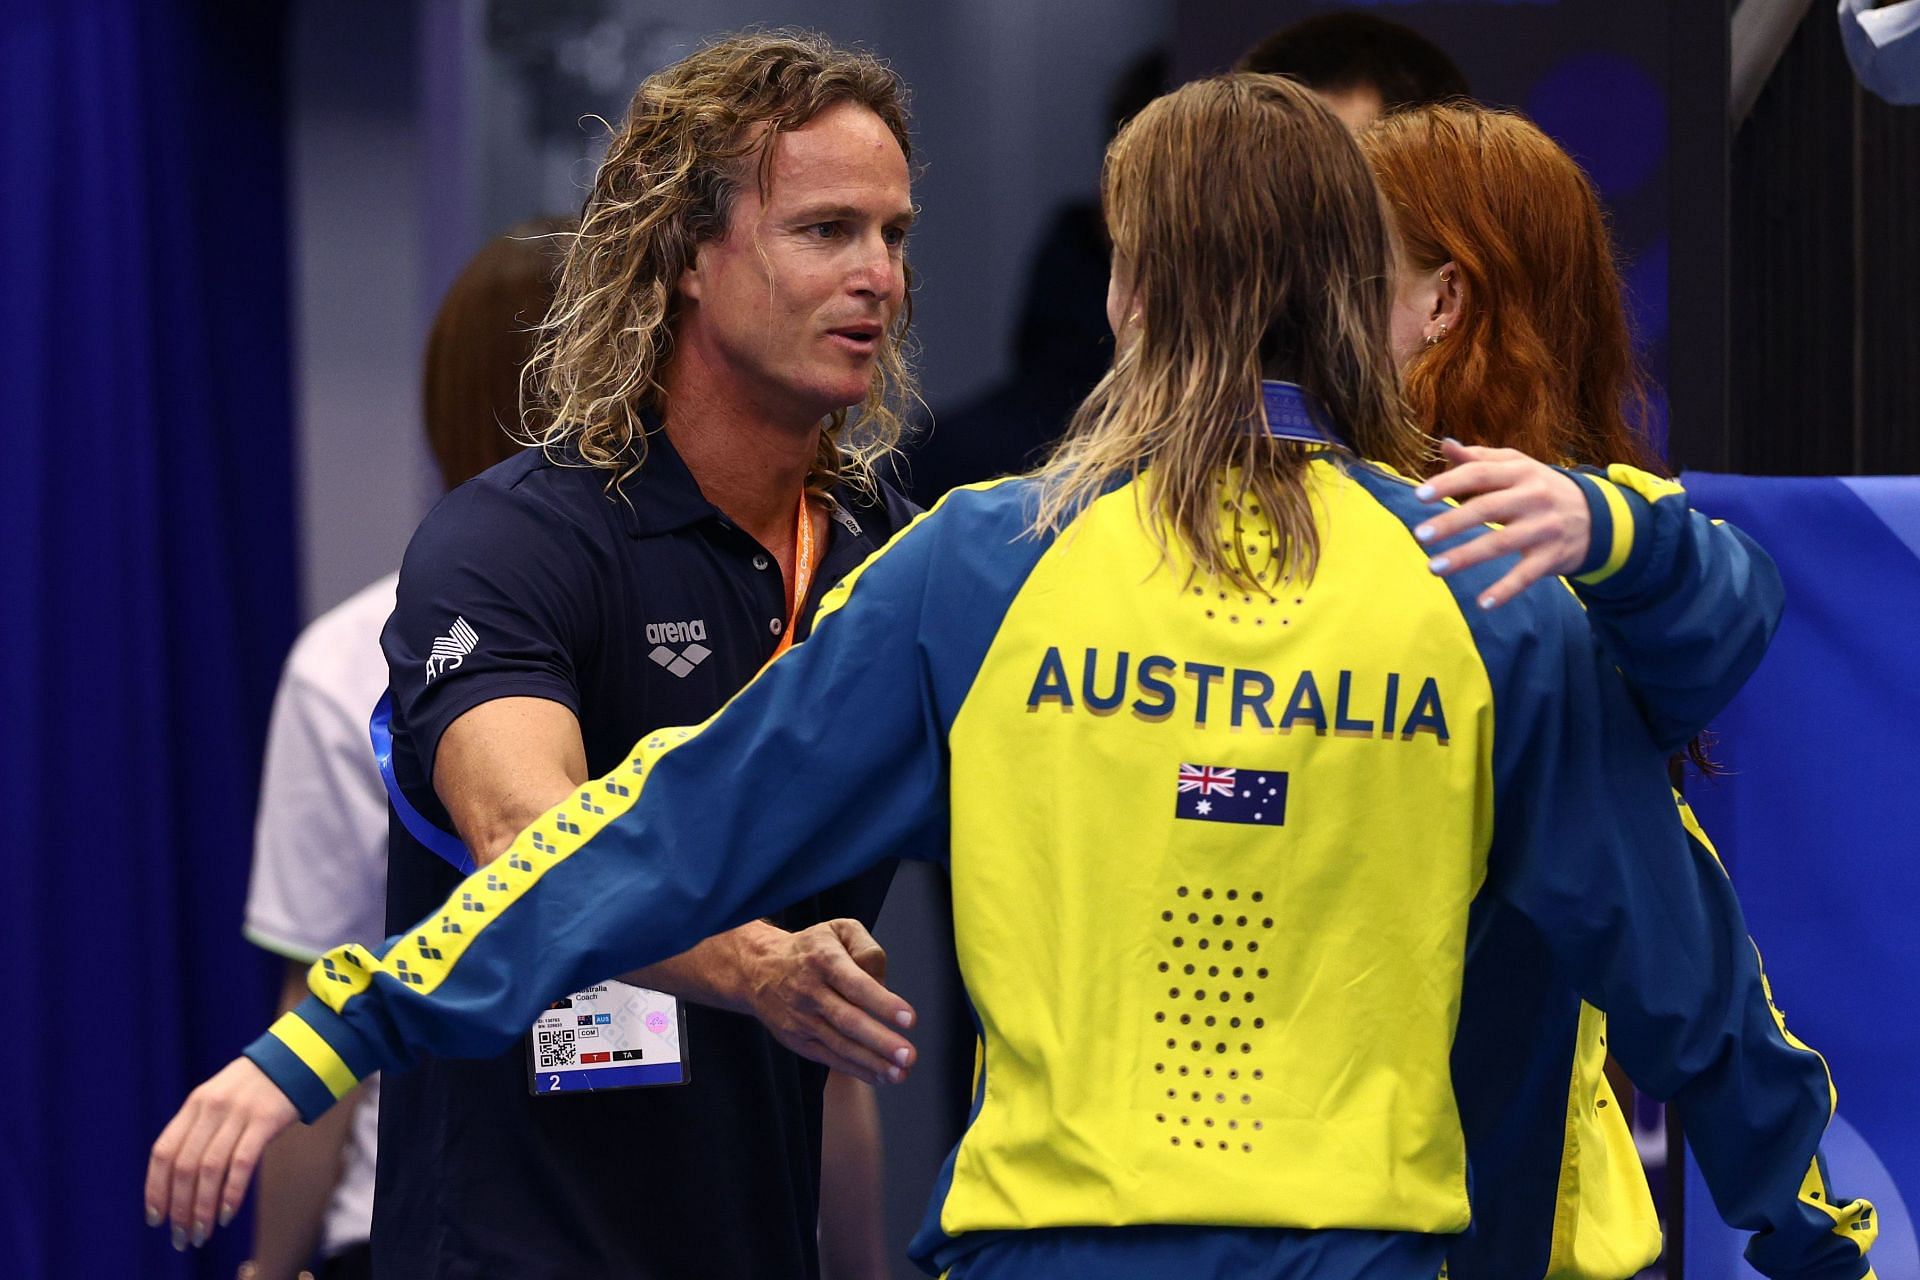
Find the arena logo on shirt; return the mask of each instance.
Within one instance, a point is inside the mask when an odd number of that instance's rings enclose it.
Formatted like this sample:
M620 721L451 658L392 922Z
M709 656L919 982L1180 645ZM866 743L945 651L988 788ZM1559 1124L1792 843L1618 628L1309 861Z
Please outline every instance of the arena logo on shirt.
M646 640L655 647L648 653L651 660L682 680L712 653L702 642L708 637L704 619L693 620L648 624L645 629ZM685 646L680 649L668 646Z
M693 620L648 624L645 629L645 638L649 644L682 644L692 642L704 642L707 638L706 624L702 618Z

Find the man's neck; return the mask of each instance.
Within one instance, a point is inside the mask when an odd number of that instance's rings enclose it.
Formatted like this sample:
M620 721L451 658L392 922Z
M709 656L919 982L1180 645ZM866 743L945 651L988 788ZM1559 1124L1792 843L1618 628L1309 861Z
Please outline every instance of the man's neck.
M708 379L674 378L672 369L666 378L667 402L664 430L706 498L762 545L780 552L794 539L796 510L817 453L821 421L777 420L753 404L715 392Z

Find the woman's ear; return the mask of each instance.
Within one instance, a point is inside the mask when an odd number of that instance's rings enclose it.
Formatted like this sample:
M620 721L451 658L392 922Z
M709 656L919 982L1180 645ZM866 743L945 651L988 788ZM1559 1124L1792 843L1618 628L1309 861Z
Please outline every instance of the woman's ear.
M1434 304L1430 319L1450 329L1457 328L1463 316L1466 301L1464 280L1456 262L1450 260L1439 267L1435 273Z

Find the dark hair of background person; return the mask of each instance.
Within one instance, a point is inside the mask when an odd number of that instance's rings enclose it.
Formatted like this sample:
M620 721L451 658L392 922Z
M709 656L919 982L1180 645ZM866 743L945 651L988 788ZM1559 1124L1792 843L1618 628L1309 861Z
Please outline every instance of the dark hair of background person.
M549 217L521 223L489 242L470 260L447 291L430 330L424 358L423 405L426 435L446 489L451 489L519 451L527 434L545 426L539 406L529 405L522 419L521 371L533 354L538 328L555 296L559 271L577 221L571 218Z
M1472 95L1467 79L1445 52L1413 29L1366 13L1336 12L1308 18L1267 36L1240 59L1236 70L1289 76L1318 91L1337 92L1369 85L1379 92L1385 112Z

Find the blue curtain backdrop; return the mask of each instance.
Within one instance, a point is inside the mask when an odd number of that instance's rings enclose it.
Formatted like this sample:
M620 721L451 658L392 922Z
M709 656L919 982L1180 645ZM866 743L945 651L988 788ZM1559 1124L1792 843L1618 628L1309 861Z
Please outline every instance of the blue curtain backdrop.
M231 1056L262 1023L270 996L268 963L238 936L259 758L275 675L295 625L279 5L194 6L153 0L14 2L0 25L0 398L12 463L0 472L0 696L5 718L0 777L0 1038L0 1272L11 1277L231 1276L244 1251L240 1232L199 1258L180 1259L142 1222L140 1192L147 1146L191 1084Z
M1790 1028L1827 1057L1839 1095L1838 1117L1825 1144L1836 1192L1876 1201L1881 1235L1873 1255L1880 1277L1920 1276L1912 1208L1920 1205L1920 1112L1914 1105L1915 1070L1920 1061L1920 951L1913 928L1920 887L1920 805L1913 734L1920 715L1914 646L1920 634L1920 477L1764 478L1689 473L1685 480L1694 505L1749 532L1775 557L1787 588L1787 606L1776 640L1754 677L1713 727L1721 737L1713 752L1731 773L1724 780L1689 784L1689 799L1726 859ZM1738 1261L1743 1242L1720 1224L1696 1172L1689 1175L1686 1280L1729 1280L1753 1273Z

